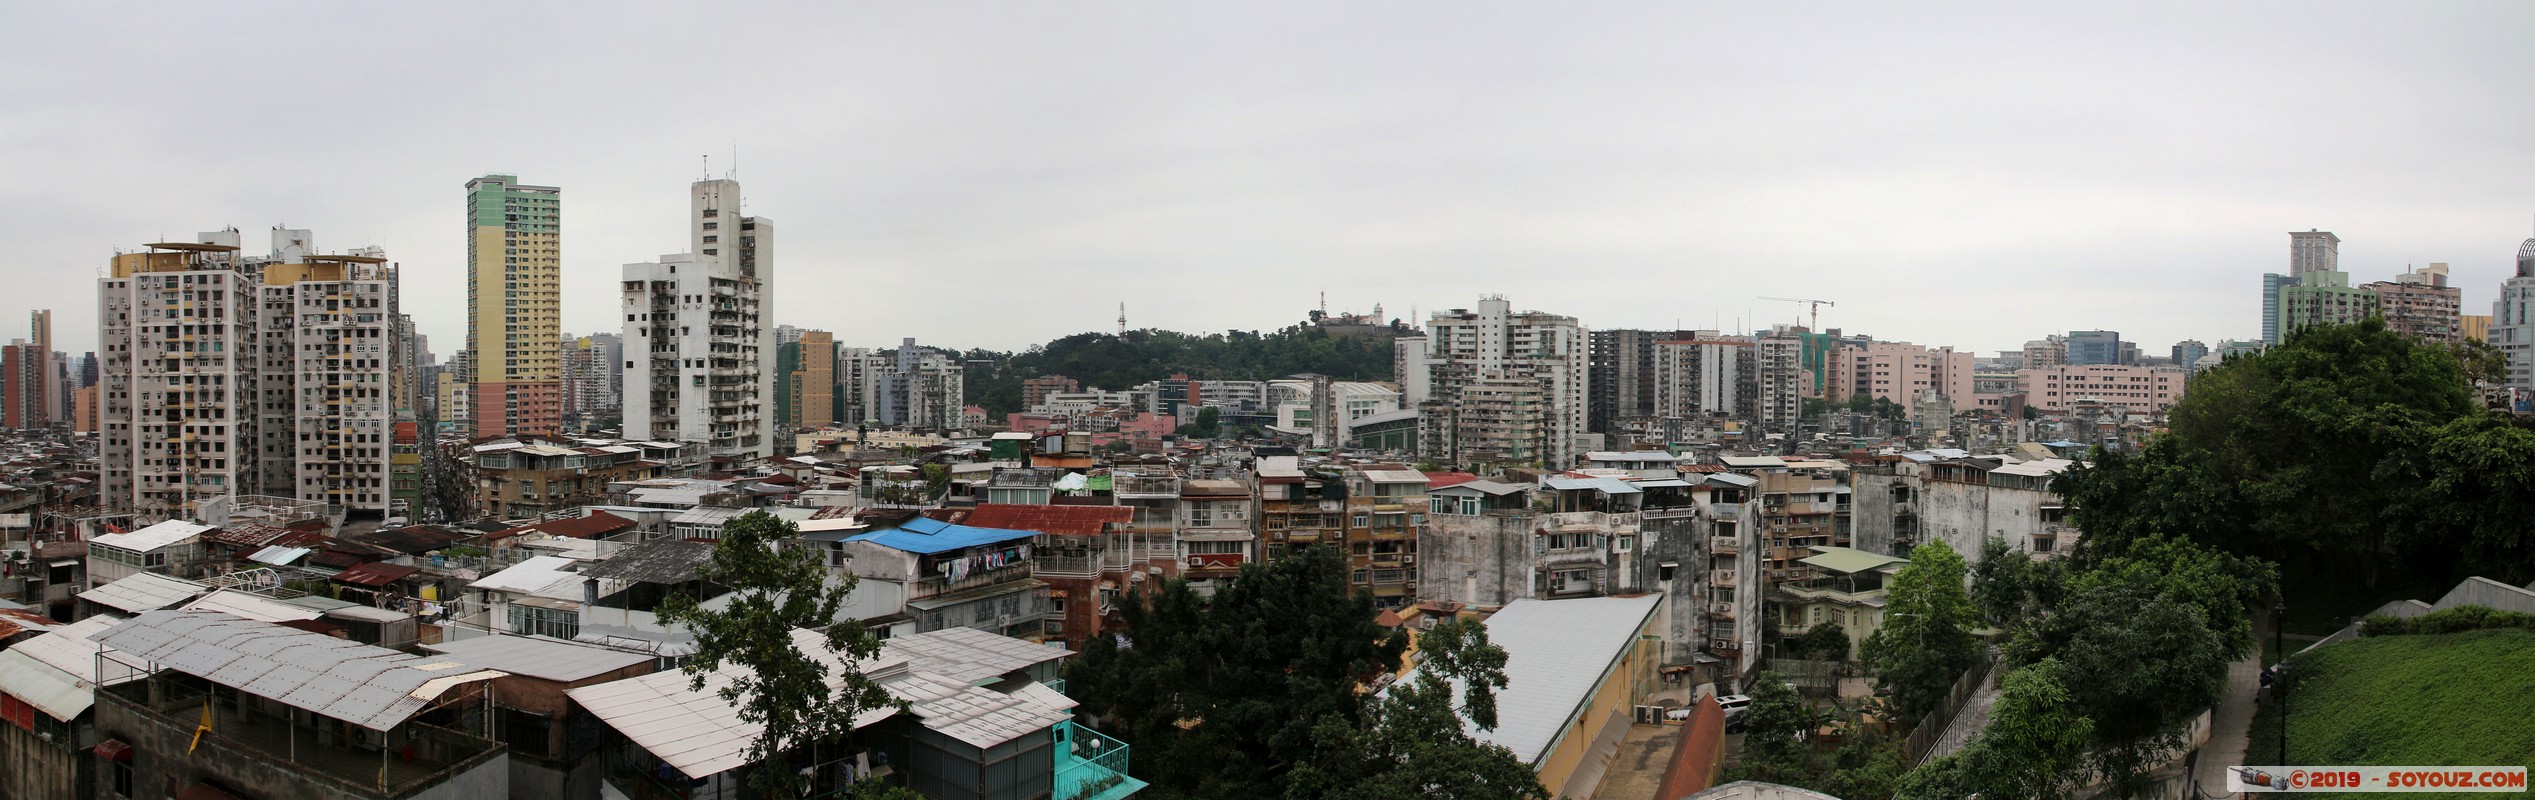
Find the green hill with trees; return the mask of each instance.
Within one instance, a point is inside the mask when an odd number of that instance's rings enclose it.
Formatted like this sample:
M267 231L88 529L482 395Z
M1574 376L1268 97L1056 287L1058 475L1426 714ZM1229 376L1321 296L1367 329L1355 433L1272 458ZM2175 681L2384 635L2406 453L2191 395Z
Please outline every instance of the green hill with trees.
M1071 378L1085 387L1118 390L1180 374L1192 379L1265 380L1301 373L1323 373L1339 380L1374 381L1391 379L1394 337L1407 329L1398 325L1369 335L1335 334L1316 325L1295 325L1271 332L1233 330L1210 335L1147 329L1118 334L1089 332L1067 336L1018 353L976 350L960 354L968 368L964 378L967 403L981 405L993 416L1021 410L1023 379L1053 375Z

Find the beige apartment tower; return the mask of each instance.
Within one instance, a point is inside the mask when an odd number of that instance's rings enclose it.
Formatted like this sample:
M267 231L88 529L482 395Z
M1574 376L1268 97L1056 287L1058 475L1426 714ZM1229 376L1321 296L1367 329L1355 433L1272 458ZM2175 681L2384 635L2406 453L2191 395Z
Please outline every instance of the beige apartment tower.
M561 428L562 370L560 347L560 190L556 187L524 185L511 175L489 175L467 182L469 223L467 348L474 356L472 373L461 377L468 383L473 436L556 434Z

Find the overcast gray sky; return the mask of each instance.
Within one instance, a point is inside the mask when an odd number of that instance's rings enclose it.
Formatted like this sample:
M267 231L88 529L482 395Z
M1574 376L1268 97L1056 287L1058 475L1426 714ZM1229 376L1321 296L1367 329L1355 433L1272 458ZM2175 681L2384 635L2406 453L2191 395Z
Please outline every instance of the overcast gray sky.
M404 266L406 305L443 358L463 344L463 182L490 171L565 188L565 327L614 331L619 265L682 249L686 183L737 158L752 213L777 220L778 322L835 330L841 343L1013 347L1113 325L1122 301L1134 326L1198 331L1274 328L1298 319L1326 290L1332 310L1434 311L1492 292L1599 327L1712 327L1796 319L1802 309L1755 295L1828 298L1824 326L1988 352L2059 330L2112 328L2159 354L2175 340L2257 336L2259 274L2285 270L2288 230L2336 230L2355 282L2388 278L2409 263L2450 262L2470 312L2486 312L2535 211L2535 5L2520 3L1853 4L1415 3L832 3L726 8L721 4L5 3L0 13L0 185L2 339L24 335L22 308L54 307L63 350L93 347L96 274L114 249L215 228L311 227L326 250L376 243Z

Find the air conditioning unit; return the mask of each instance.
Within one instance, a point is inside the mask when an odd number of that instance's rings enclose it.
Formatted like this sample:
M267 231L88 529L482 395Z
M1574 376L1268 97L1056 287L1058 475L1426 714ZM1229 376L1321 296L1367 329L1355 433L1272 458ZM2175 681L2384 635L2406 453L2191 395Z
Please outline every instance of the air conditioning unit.
M1404 564L1416 564L1416 556L1412 554L1404 556L1403 561Z

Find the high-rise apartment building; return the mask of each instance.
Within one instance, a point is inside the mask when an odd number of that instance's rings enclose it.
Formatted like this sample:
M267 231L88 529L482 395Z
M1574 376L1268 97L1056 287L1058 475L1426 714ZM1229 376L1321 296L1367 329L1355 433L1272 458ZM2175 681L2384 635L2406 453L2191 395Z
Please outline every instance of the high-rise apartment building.
M877 379L871 397L880 423L887 426L914 429L956 429L964 422L964 370L962 365L938 353L918 347L914 338L905 338L894 352L887 371L874 376L867 373L866 379Z
M770 409L756 355L760 286L743 278L718 258L674 253L655 262L624 265L626 339L633 370L629 370L624 395L624 428L629 438L708 444L707 452L718 463L736 463L771 454Z
M460 377L467 385L472 436L556 434L561 425L560 298L560 188L520 184L514 175L488 175L468 182L468 311L467 350L474 354L471 374Z
M1688 418L1712 415L1744 417L1757 400L1752 341L1746 337L1729 337L1714 331L1684 331L1682 337L1656 343L1649 367L1654 388L1649 416L1672 418Z
M22 339L17 339L0 348L0 395L5 395L5 413L0 415L0 424L12 429L39 429L47 426L50 417L46 405L46 374L50 367L49 354L38 344Z
M374 249L343 255L318 254L305 231L275 228L270 256L241 258L240 233L234 228L200 235L195 242L150 244L143 252L116 255L109 276L100 280L100 375L97 398L100 435L101 494L107 507L148 520L198 516L205 500L241 494L269 494L325 503L349 513L381 517L390 507L388 439L396 410L390 394L399 374L396 268Z
M1619 420L1652 415L1658 390L1654 367L1659 342L1692 339L1687 331L1659 331L1628 329L1592 330L1589 335L1588 430L1593 433L1608 435L1615 431Z
M2448 285L2449 269L2446 263L2431 263L2425 268L2405 271L2393 281L2372 282L2360 288L2374 293L2378 313L2384 317L2389 328L2422 341L2436 343L2453 343L2462 341L2461 288Z
M629 438L706 443L709 456L722 465L767 457L774 452L773 385L775 372L773 330L764 321L772 312L772 221L742 214L742 190L734 179L706 179L691 184L690 236L694 252L664 256L658 261L623 266L624 330L627 370L623 393L624 431Z
M307 230L276 229L274 255L260 266L260 312L255 319L256 352L261 354L256 435L257 493L321 502L366 516L386 516L392 501L390 442L400 409L395 391L407 381L401 350L398 269L375 247L340 255L316 254Z
M2535 238L2528 238L2521 246L2516 256L2515 274L2504 282L2487 326L2488 341L2505 352L2509 359L2508 386L2535 389Z
M587 424L591 418L620 411L622 398L623 352L621 335L614 333L596 333L584 336L567 336L560 345L563 365L563 412L567 419L578 419Z
M2351 287L2348 273L2333 270L2304 272L2296 283L2282 287L2279 292L2279 305L2281 312L2280 336L2285 337L2300 329L2318 325L2355 323L2378 313L2377 294L2367 289Z
M2313 272L2338 271L2338 237L2333 233L2310 229L2309 232L2291 232L2291 268L2289 276L2292 280Z
M1754 365L1755 403L1751 413L1752 420L1763 432L1794 433L1800 424L1804 398L1815 396L1817 371L1809 367L1806 356L1808 332L1801 327L1781 325L1755 337Z
M2200 359L2211 352L2207 344L2197 340L2184 340L2173 345L2170 349L2169 359L2173 365L2185 369L2187 373L2197 372Z
M837 358L832 335L826 331L804 330L790 342L780 344L778 355L779 389L776 396L777 417L786 431L825 428L835 423L836 377Z
M2262 276L2262 301L2261 338L2264 343L2276 345L2280 342L2282 331L2282 315L2279 292L2282 288L2297 284L2297 279L2291 276L2274 273L2267 273Z
M1537 463L1554 468L1570 467L1592 442L1588 426L1589 345L1586 330L1575 318L1532 311L1516 313L1501 295L1482 296L1476 308L1434 312L1427 327L1430 400L1420 404L1420 456L1450 464Z

